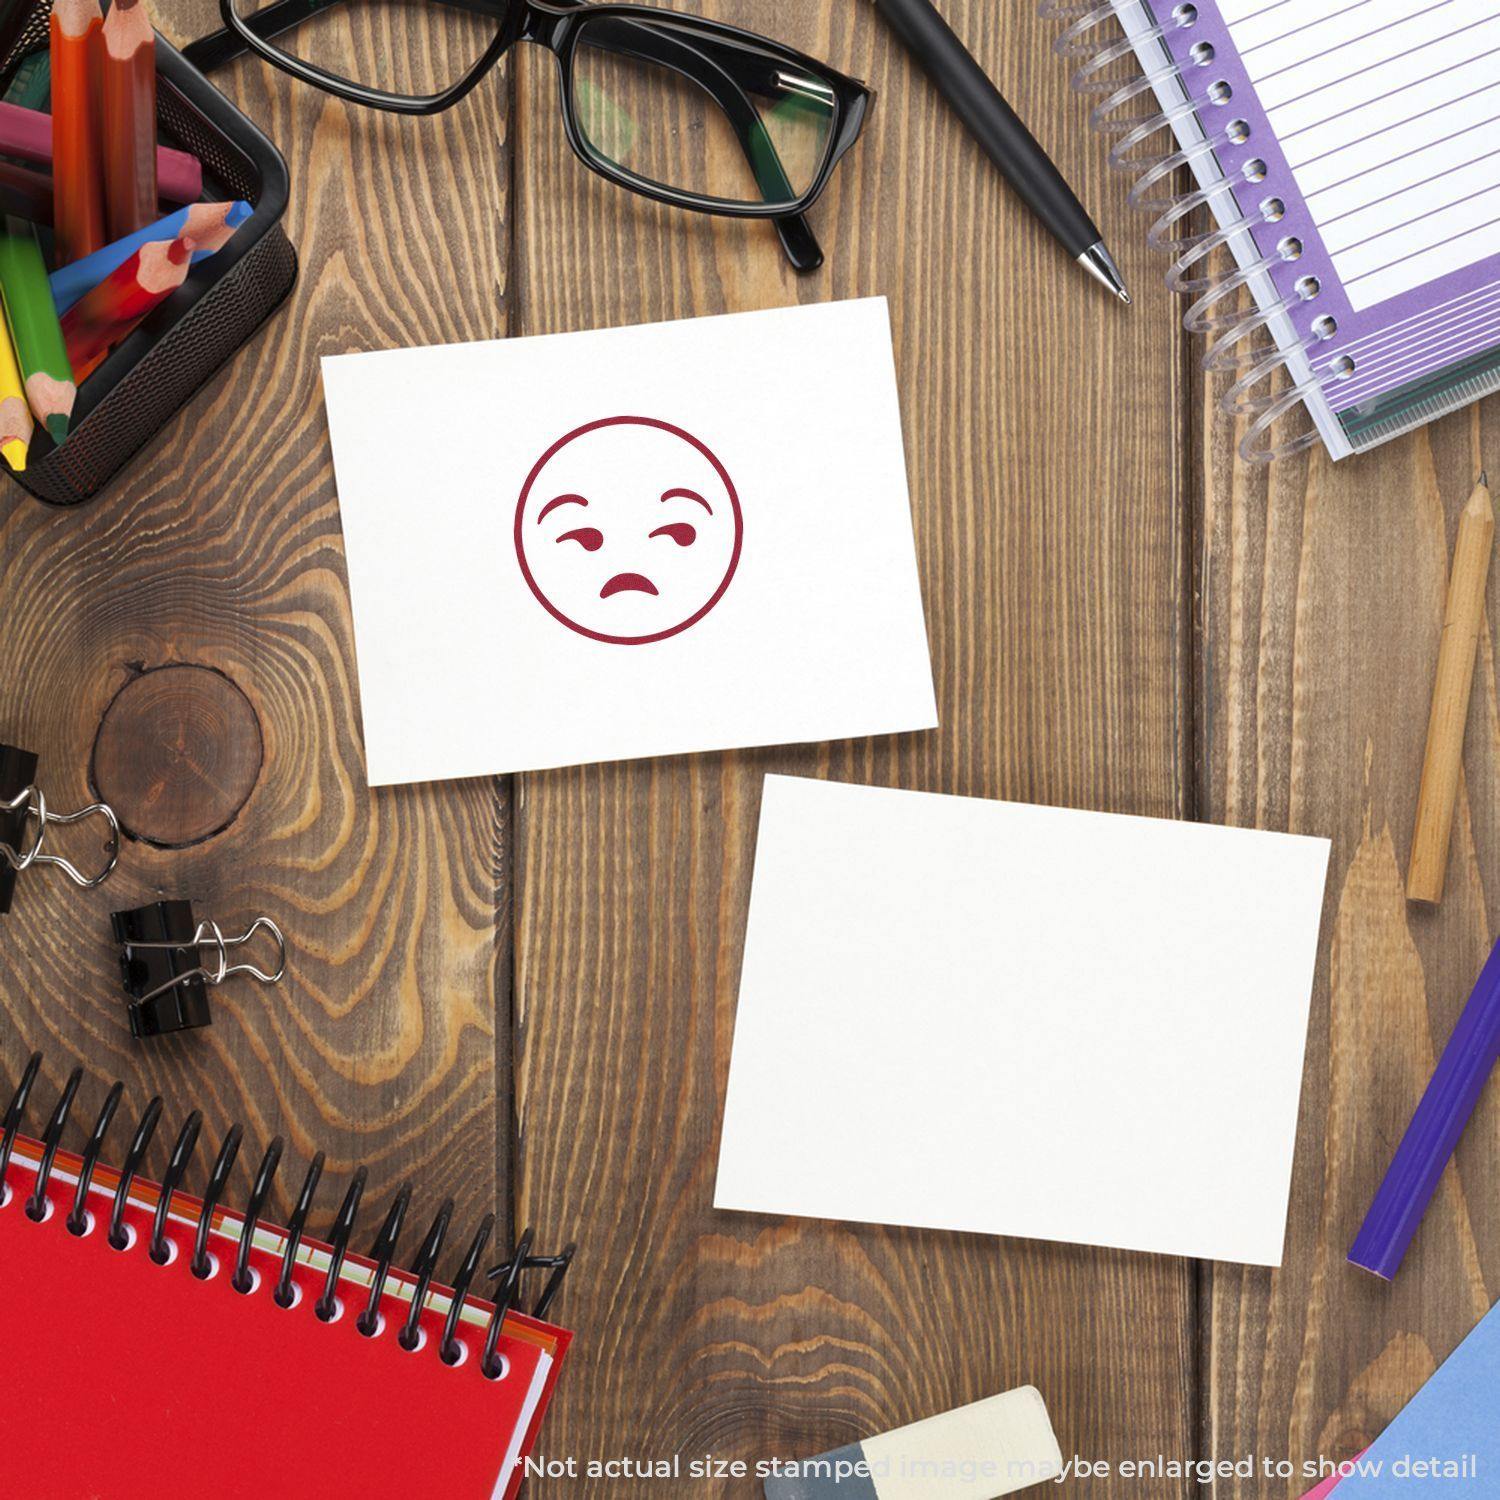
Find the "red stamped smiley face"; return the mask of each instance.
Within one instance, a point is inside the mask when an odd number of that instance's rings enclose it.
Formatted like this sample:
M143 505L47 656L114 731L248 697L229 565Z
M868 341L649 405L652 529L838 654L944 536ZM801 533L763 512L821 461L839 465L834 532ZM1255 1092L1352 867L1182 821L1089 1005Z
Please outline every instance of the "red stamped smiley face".
M743 526L738 496L727 470L705 444L681 428L649 417L613 417L583 425L558 440L542 455L525 482L515 515L515 545L521 571L537 600L556 619L578 634L606 643L639 645L667 639L693 626L713 609L732 582L741 554Z

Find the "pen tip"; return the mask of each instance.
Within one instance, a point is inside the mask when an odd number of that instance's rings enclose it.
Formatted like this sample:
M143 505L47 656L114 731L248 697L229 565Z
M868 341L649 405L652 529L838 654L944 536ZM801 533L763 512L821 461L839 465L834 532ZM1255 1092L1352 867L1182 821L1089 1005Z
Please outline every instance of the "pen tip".
M1082 268L1122 302L1129 303L1130 299L1117 266L1106 247L1101 242L1097 242L1076 258Z

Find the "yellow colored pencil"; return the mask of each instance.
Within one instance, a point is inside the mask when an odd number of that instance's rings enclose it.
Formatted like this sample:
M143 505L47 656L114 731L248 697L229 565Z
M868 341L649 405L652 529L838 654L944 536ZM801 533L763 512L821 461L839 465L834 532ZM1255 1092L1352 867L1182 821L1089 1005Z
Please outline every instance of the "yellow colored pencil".
M16 354L9 332L0 319L0 452L14 472L25 470L30 440L34 427Z

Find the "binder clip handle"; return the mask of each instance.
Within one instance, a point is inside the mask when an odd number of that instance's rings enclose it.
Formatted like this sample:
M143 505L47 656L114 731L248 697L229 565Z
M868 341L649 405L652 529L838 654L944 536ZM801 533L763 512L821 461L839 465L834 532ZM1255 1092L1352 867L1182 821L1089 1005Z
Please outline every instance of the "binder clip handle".
M262 916L255 919L243 934L227 938L218 923L210 920L198 923L191 938L186 941L131 941L126 944L128 950L149 950L166 951L212 947L214 954L211 964L203 964L173 977L138 997L140 1003L152 1000L167 990L198 978L208 985L217 986L229 978L244 975L264 984L278 983L284 976L287 956L286 940L278 925L268 917ZM230 964L228 950L248 944L260 930L268 932L276 948L277 968L269 973L249 962Z
M68 813L55 813L48 808L44 792L30 785L13 797L0 803L0 815L19 816L25 822L35 822L35 830L23 852L7 842L0 842L0 854L16 875L34 866L55 866L82 889L93 889L107 879L117 865L121 839L119 822L110 806L100 801ZM65 857L44 852L44 847L50 827L73 825L95 816L102 817L108 825L109 832L105 864L95 873L87 876Z
M274 984L283 978L287 961L287 941L277 924L267 916L257 917L242 934L227 936L217 921L195 921L190 901L166 900L134 910L113 913L114 938L119 945L124 986L129 997L128 1014L133 1035L140 1039L212 1024L208 989L239 975L263 984ZM232 952L254 941L263 932L274 947L274 968L248 961L232 962Z
M262 984L276 984L284 977L287 959L287 945L285 937L278 925L268 917L262 916L255 919L242 935L226 939L217 924L210 922L199 926L209 928L216 946L216 970L208 982L215 985L235 975L244 975ZM228 964L228 949L247 945L261 930L269 934L276 951L276 968L269 973L248 962Z

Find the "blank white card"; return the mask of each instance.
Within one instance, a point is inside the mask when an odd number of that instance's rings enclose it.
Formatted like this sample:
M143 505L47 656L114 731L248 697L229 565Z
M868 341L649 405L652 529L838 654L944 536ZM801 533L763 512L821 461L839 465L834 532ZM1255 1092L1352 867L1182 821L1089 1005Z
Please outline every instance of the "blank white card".
M765 786L715 1200L719 1208L1031 1237L1267 1265L1281 1263L1310 997L1330 844L1323 839L771 776Z

